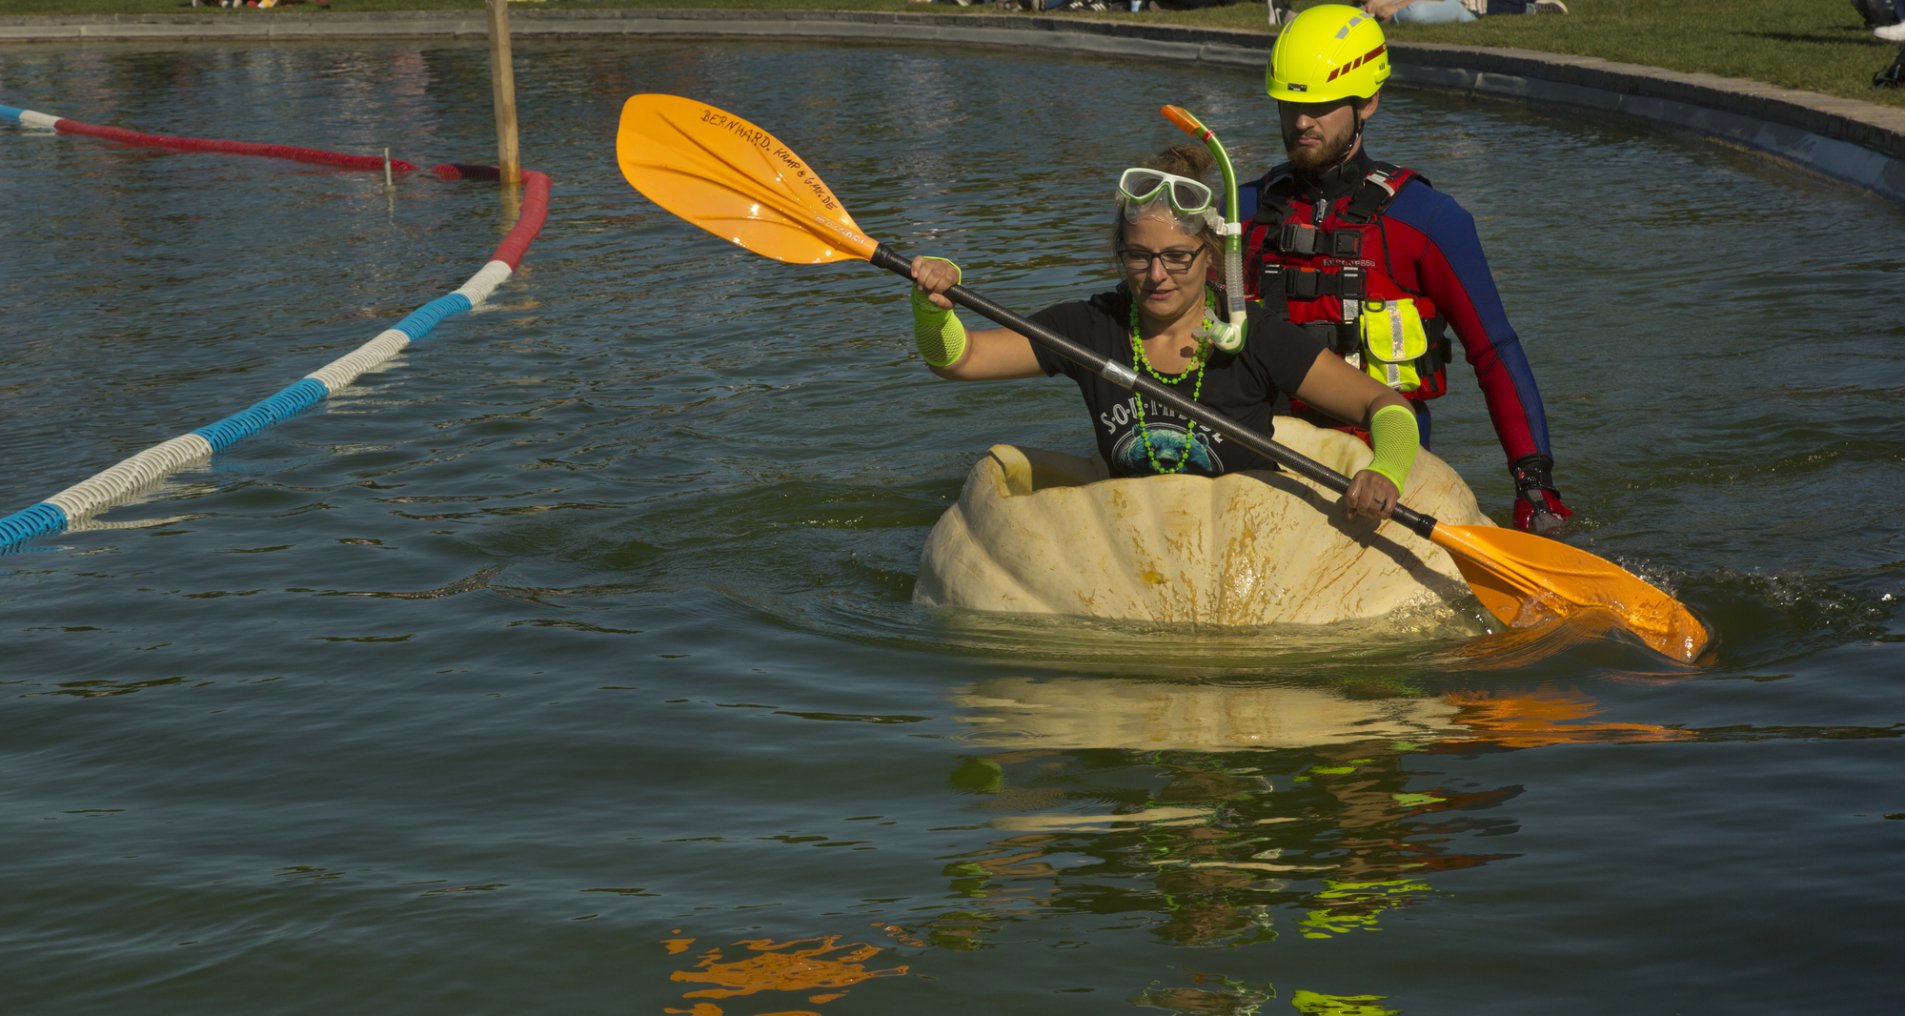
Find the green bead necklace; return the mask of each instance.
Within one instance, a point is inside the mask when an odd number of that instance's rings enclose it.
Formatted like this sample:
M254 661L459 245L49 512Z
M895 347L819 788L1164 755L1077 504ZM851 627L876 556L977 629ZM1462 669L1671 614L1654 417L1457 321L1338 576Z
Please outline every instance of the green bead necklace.
M1133 354L1133 370L1141 370L1160 383L1176 386L1195 371L1192 402L1199 398L1210 346L1208 342L1200 340L1193 362L1176 375L1164 375L1150 365L1143 349L1138 308L1134 298L1130 312L1130 332ZM1169 475L1183 472L1190 461L1196 423L1194 419L1187 420L1185 438L1186 446L1173 468L1165 469L1159 465L1149 434L1144 413L1142 392L1135 398L1137 429L1151 465L1155 473ZM1207 315L1210 311L1211 294L1206 293Z

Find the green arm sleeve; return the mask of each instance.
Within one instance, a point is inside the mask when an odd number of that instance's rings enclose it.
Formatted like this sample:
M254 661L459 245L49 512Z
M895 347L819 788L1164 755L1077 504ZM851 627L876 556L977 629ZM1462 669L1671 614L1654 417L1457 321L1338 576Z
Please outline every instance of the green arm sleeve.
M917 287L910 292L916 344L923 359L932 366L943 367L956 362L964 355L967 343L967 332L953 311L934 306ZM949 264L954 264L946 259L934 258Z
M1419 430L1415 413L1407 407L1387 405L1378 409L1371 417L1369 427L1374 458L1365 468L1380 474L1394 483L1399 493L1405 489L1405 483L1419 449Z

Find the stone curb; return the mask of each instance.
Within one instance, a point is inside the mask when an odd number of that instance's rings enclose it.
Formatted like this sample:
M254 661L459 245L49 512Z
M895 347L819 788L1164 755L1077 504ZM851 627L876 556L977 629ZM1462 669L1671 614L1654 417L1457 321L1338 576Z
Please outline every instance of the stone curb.
M1527 51L1399 42L1392 44L1397 82L1472 95L1573 107L1685 129L1770 154L1905 204L1905 109L1702 74L1687 74L1587 57ZM1036 48L1088 54L1262 67L1270 32L1002 14L622 9L595 11L511 11L510 22L514 38L581 36L819 38L897 44ZM331 40L423 37L486 38L488 21L483 11L389 13L210 11L175 15L0 17L0 43L171 40Z

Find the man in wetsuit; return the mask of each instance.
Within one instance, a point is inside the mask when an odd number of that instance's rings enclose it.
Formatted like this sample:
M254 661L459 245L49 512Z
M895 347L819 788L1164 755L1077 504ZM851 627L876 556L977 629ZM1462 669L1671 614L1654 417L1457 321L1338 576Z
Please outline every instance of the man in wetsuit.
M1424 448L1430 446L1429 400L1444 394L1451 348L1444 329L1453 328L1475 373L1515 484L1514 525L1521 530L1558 535L1570 514L1553 483L1553 463L1542 400L1522 346L1502 307L1471 215L1415 171L1376 161L1362 147L1363 126L1379 109L1379 92L1391 69L1379 22L1357 7L1329 4L1305 8L1278 33L1266 75L1267 93L1278 101L1282 133L1289 161L1239 189L1248 297L1286 304L1290 320L1325 339L1331 349L1400 391L1416 411Z

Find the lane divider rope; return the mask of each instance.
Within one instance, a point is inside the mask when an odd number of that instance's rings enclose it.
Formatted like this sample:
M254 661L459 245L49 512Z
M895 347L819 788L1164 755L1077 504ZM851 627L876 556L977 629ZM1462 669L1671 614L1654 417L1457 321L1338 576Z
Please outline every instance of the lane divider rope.
M424 304L352 352L324 366L278 392L234 414L156 445L26 508L0 518L0 552L11 550L36 537L64 532L106 507L125 501L176 472L204 464L215 454L248 436L301 413L352 383L358 376L383 365L446 318L469 311L489 297L514 272L546 221L551 179L543 173L522 171L523 199L519 219L482 268L459 288ZM357 170L383 170L384 157L329 152L293 146L163 136L88 124L0 103L0 122L10 121L21 126L89 136L135 146L277 158ZM431 169L439 179L501 180L497 167L446 163ZM392 172L415 173L417 165L393 158L389 163Z

